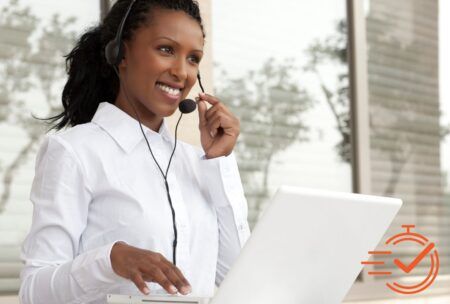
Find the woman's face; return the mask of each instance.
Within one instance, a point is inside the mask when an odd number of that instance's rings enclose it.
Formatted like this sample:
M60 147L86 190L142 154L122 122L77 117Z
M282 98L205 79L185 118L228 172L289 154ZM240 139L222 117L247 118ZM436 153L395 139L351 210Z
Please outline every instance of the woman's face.
M151 23L136 30L133 37L130 41L125 42L125 58L119 66L129 99L135 104L139 114L146 123L161 121L162 117L170 116L177 108L180 101L185 99L196 81L199 68L199 63L203 55L203 48L204 40L202 31L197 21L184 12L164 9L154 9L152 14ZM123 87L121 88L116 105L124 107L127 113L135 115L130 110L128 102L124 100Z

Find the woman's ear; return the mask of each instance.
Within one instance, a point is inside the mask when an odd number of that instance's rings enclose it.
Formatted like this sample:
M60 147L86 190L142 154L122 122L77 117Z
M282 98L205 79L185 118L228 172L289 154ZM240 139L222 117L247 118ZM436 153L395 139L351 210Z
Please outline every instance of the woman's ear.
M123 67L127 67L127 60L129 52L129 47L127 42L123 42L123 47L122 54L123 52L123 57L119 65L119 68Z

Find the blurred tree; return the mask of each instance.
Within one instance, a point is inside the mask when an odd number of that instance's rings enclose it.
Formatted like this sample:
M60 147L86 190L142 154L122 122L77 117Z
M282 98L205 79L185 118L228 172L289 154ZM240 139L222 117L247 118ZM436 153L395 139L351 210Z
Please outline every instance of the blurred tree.
M268 178L271 163L275 155L296 142L307 140L308 129L302 119L302 115L312 104L312 100L306 92L294 79L293 74L296 70L293 60L289 59L279 64L270 57L259 70L248 72L241 77L231 79L225 71L221 71L221 80L216 89L216 95L240 118L242 131L236 149L242 177L250 207L250 223L255 222L264 201L269 196L268 185Z
M347 26L346 21L342 20L336 24L336 32L323 40L316 40L307 48L306 53L308 61L304 68L304 71L313 73L318 79L322 93L336 121L337 128L341 136L341 140L336 145L337 152L341 160L347 163L351 163L351 145L350 140L351 134L349 92L348 61L347 42ZM337 78L335 84L327 84L322 74L330 73L326 68L330 65Z
M40 138L46 133L42 122L35 119L31 115L28 102L29 94L37 92L44 94L44 100L48 109L46 117L53 116L61 111L59 98L60 94L57 90L57 82L64 78L65 74L63 56L69 51L75 40L75 32L68 30L69 26L75 22L75 18L69 18L62 21L57 15L53 15L50 24L45 26L37 43L37 50L33 52L33 46L30 39L37 32L42 21L32 14L30 8L21 6L18 0L11 0L0 12L0 43L13 46L9 48L3 48L0 54L0 69L6 77L0 84L0 123L10 126L20 127L27 135L27 141L10 163L2 166L2 176L3 189L0 199L0 212L3 211L11 195L11 188L14 176L18 170L27 160L31 153L35 151Z
M340 142L336 145L337 153L344 162L351 163L351 130L349 94L347 37L347 23L341 19L336 26L336 33L322 40L315 40L306 51L308 61L303 70L310 72L316 75L325 99L336 120L337 128L341 136ZM413 125L417 118L415 114L419 105L408 104L400 112L384 111L374 102L371 107L370 119L372 138L389 138L395 145L390 149L381 149L381 153L387 153L391 164L390 177L382 195L392 196L398 183L405 164L409 161L413 151L414 134L396 133L391 130L401 130L406 126ZM328 72L327 65L333 65L333 70L342 71L337 74L337 81L333 84L327 84L323 76ZM440 132L442 141L450 132L450 126L443 125ZM408 92L397 91L397 95L401 99L408 100ZM391 42L395 44L398 51L404 51L405 47L390 38Z

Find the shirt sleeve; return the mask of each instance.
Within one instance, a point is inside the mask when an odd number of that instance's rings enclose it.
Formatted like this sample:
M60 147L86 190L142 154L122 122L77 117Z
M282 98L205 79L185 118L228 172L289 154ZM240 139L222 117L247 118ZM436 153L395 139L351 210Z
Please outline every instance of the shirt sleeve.
M248 210L247 201L245 197L234 152L229 155L211 159L207 159L204 155L201 160L202 184L206 189L210 200L215 206L218 219L219 235L219 249L216 276L216 284L219 285L236 259L241 249L250 235L250 231L247 219Z
M219 232L219 246L217 263L216 272L216 277L215 282L217 286L219 286L228 272L234 262L237 258L240 252L241 248L238 232L235 223L234 219L233 210L229 204L228 206L222 207L217 208L217 212Z
M119 283L121 279L111 268L110 252L114 242L105 246L88 251L78 255L81 235L86 226L88 210L91 199L91 192L86 185L81 164L69 145L56 135L46 136L37 154L34 178L30 195L30 199L33 204L33 215L31 229L22 246L21 258L25 265L21 273L21 285L19 296L22 304L36 304L79 303L90 300L106 297L107 289Z

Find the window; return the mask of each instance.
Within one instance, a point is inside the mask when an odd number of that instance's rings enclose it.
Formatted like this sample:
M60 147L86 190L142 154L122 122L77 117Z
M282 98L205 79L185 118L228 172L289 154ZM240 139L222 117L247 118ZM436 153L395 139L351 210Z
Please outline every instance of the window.
M245 0L212 1L214 77L215 94L238 115L241 121L241 134L236 150L240 171L249 205L249 220L252 226L256 221L261 211L281 184L346 191L352 192L350 142L350 123L348 89L346 2L327 0L307 2L290 0L278 1Z
M31 114L40 117L47 117L60 111L62 87L65 81L65 64L63 56L72 48L76 36L88 26L98 21L99 15L99 3L91 0L73 1L65 0L61 1L43 0L38 1L24 0L7 0L0 3L0 136L1 140L0 145L0 294L16 293L19 287L19 273L22 266L19 257L20 246L29 228L31 221L32 205L29 200L29 195L34 172L35 155L46 129L41 123L32 118Z
M441 133L440 144L441 142L440 158L442 175L443 201L446 207L450 206L450 88L448 84L450 81L450 25L450 1L440 1L439 4L439 83L440 109L440 129ZM450 214L447 213L446 223L448 233L444 242L448 249L450 246Z
M448 172L449 168L449 143L448 139L449 127L449 103L446 85L450 65L448 59L448 9L446 1L441 1L441 8L437 0L431 1L414 0L410 1L365 0L364 12L353 12L364 14L366 29L366 41L359 41L359 45L366 43L367 49L368 103L370 147L370 172L368 178L370 182L372 194L402 198L404 204L385 236L401 233L401 225L408 224L416 225L417 230L435 242L439 253L440 265L439 275L425 295L442 293L449 294L450 226L450 209ZM400 246L396 256L389 258L384 265L374 265L375 270L390 271L397 282L421 282L428 273L430 261L425 259L409 274L404 273L390 262L394 257L407 261L413 261L419 250L418 246ZM394 296L388 289L376 287L384 285L386 277L381 276L371 277L364 275L362 282L369 288L361 289L361 298L385 298ZM379 250L384 249L381 242Z

